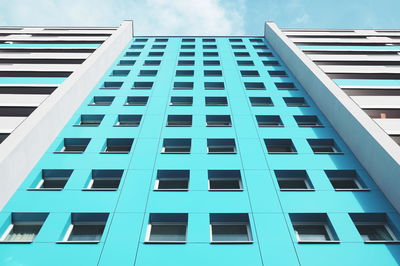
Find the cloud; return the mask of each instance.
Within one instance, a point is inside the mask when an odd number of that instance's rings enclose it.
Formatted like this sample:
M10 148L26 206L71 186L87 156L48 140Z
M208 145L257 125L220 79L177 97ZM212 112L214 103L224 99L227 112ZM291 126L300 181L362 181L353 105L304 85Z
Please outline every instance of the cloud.
M226 2L218 0L95 0L14 0L12 1L0 1L0 21L5 25L41 25L46 26L50 25L63 26L117 26L123 20L127 19L134 20L134 31L138 35L244 35L244 0L231 0Z

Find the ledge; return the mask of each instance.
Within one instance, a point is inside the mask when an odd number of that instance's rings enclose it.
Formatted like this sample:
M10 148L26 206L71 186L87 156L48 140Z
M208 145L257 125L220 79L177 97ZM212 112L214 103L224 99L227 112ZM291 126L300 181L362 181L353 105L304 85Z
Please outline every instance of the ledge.
M253 241L211 241L210 244L252 244L255 242Z
M298 241L299 244L340 244L340 241L333 240L331 241Z
M97 244L101 242L99 241L58 241L55 243L60 244Z

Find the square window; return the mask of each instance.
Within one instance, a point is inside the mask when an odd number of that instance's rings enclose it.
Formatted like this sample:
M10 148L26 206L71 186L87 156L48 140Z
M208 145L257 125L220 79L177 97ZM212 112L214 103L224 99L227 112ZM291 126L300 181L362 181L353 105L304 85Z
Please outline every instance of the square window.
M290 213L289 216L291 220L297 239L299 243L340 243L335 232L326 213Z
M178 66L193 66L195 65L195 61L193 60L178 60Z
M131 88L136 90L139 89L152 89L153 85L153 82L134 82L133 88Z
M99 106L107 106L111 105L115 97L113 96L94 96L92 102L88 105Z
M206 57L215 57L219 56L218 52L203 52L203 56Z
M163 142L162 153L179 154L186 154L190 153L191 147L191 139L175 139L169 138L164 140Z
M265 84L262 82L246 82L244 83L246 90L266 90Z
M244 77L258 77L260 76L258 71L254 70L241 70L240 72L243 78Z
M158 71L156 70L140 70L139 75L140 76L156 76Z
M73 125L76 126L81 126L94 127L99 126L104 117L104 115L86 114L85 115L81 115L79 120L77 124Z
M35 238L39 233L41 228L48 216L48 213L11 213L11 224L7 228L1 237L0 242L13 243L29 243L33 242Z
M159 60L145 60L143 65L146 66L159 66L161 63L161 61Z
M135 127L139 126L142 118L142 115L132 115L125 114L121 115L118 115L118 117L115 126L122 127Z
M251 243L253 242L252 237L248 215L247 213L225 213L221 214L215 213L211 213L210 216L211 243L216 244L243 243L241 244Z
M283 99L288 107L309 107L308 103L306 101L303 97L283 97Z
M256 119L259 127L282 127L284 126L280 116L276 115L256 115Z
M122 66L132 66L134 65L136 61L134 60L120 60L119 64L117 65Z
M280 63L278 61L272 60L265 60L267 61L262 61L265 67L266 66L280 66Z
M207 144L208 154L234 154L236 153L236 149L235 140L233 139L207 139Z
M223 90L225 89L224 82L204 82L204 88L207 90Z
M194 70L176 70L176 72L175 76L194 76Z
M338 148L333 139L307 139L308 142L310 146L314 153L319 154L334 154L341 153L340 149Z
M41 172L41 178L34 188L28 190L60 190L64 189L65 186L73 172L73 170L69 169L43 169Z
M273 106L273 103L271 98L269 97L249 97L251 105L254 106Z
M386 213L350 213L349 215L358 231L365 243L389 243L394 242L398 243L397 231L394 224L390 220Z
M62 241L57 242L60 243L81 243L94 244L100 242L103 233L109 214L107 213L71 213L71 223Z
M171 127L188 127L192 126L192 115L168 115L167 122L167 126Z
M206 126L209 127L228 127L232 126L231 118L230 115L206 115Z
M133 141L133 139L131 138L107 138L105 148L103 153L109 153L122 154L126 154L130 152Z
M275 82L275 85L278 90L297 90L297 89L294 83L288 82Z
M62 153L83 153L86 149L90 141L90 139L88 138L64 138L63 144L64 144L62 148L59 152Z
M283 154L295 154L297 153L293 143L291 139L264 139L265 144L268 152L269 153L274 154L272 153Z
M301 190L312 191L314 190L308 176L307 172L304 170L274 170L275 175L277 179L277 181L281 191L290 191L294 190L298 191Z
M204 60L203 63L204 66L220 66L220 61L218 60Z
M123 174L123 170L92 170L91 177L91 178L87 187L87 188L83 190L87 190L108 191L117 190L118 188Z
M228 104L227 98L225 97L205 97L205 100L206 106L227 106Z
M124 82L104 82L103 87L99 89L120 89L122 87L123 83Z
M176 90L192 90L194 85L194 83L192 82L174 82L173 89Z
M299 127L323 127L322 123L319 120L317 116L309 115L295 115L293 116Z
M213 77L218 76L222 76L222 71L220 70L204 70L204 76L215 76Z
M268 73L271 77L286 77L288 76L286 72L285 71L269 70Z
M336 191L358 191L356 190L366 191L368 190L365 185L360 179L356 171L354 170L325 170L325 174L326 174L333 187Z
M193 102L193 97L187 96L172 96L171 98L170 105L173 106L192 106Z
M127 100L125 105L130 106L143 106L147 105L148 99L150 97L146 96L129 96L128 95Z
M147 230L145 243L156 243L160 244L164 243L175 244L182 244L186 243L186 239L188 219L188 213L151 213Z
M163 191L186 191L189 189L189 185L190 171L188 170L158 170L157 173L157 179L155 183L155 187L154 190Z
M210 191L242 191L243 189L242 185L241 178L240 170L208 170L208 174L209 188Z
M237 62L238 66L253 66L255 65L253 61L249 60L238 60Z

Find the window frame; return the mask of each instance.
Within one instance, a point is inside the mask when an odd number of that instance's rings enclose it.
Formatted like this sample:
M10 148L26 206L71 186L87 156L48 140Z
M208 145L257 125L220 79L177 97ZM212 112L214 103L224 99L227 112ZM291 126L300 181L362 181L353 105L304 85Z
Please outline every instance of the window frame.
M331 226L326 222L292 222L293 229L298 243L317 244L331 244L340 243L340 241L335 239L335 237L332 231L331 230ZM298 230L295 229L295 226L301 226L303 225L305 226L310 225L314 225L323 226L327 235L329 238L329 240L324 240L326 241L320 240L302 240L300 237L300 233L299 235Z
M213 244L250 244L254 243L254 242L251 231L250 224L249 222L210 222L209 227L210 239L210 243ZM242 225L246 226L247 236L249 240L245 241L224 241L218 240L218 241L213 239L213 225Z
M187 243L188 223L189 222L150 222L147 224L146 231L145 239L144 243L151 244L185 244ZM176 241L178 240L172 241L173 240L165 241L152 241L150 240L151 234L151 232L153 224L156 225L181 225L185 226L185 240L181 241Z

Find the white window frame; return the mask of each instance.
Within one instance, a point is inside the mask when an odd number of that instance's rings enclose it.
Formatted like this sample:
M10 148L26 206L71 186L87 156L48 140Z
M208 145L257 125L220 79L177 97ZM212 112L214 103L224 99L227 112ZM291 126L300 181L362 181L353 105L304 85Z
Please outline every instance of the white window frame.
M167 154L189 154L191 149L191 146L163 146L161 152ZM171 147L176 147L187 148L190 150L188 151L180 152L166 151L166 150Z
M152 222L147 225L146 233L145 238L145 243L157 243L164 244L162 243L169 244L167 243L174 244L185 244L187 241L188 223L186 222ZM184 225L185 227L185 240L183 241L151 241L150 239L152 227L152 225Z
M306 225L304 226L311 225L319 225L324 227L329 238L329 240L302 240L297 230L293 227L296 237L299 243L339 243L339 240L336 240L334 237L330 227L327 223L321 222L293 222L292 224L293 226L297 226Z
M358 180L357 178L353 178L349 177L350 178L332 177L334 178L329 178L330 181L343 180L349 180L354 181L354 182L357 186L357 188L350 188L344 189L340 188L336 188L331 184L334 189L338 191L345 191L347 190L352 191L365 190L369 190L365 188L364 188Z
M0 242L9 243L32 243L35 239L37 235L36 233L34 237L32 240L26 241L21 240L17 241L13 241L5 240L6 238L10 233L16 224L19 225L37 225L41 226L44 224L41 222L21 222L17 223L12 223L9 225L1 236L0 238ZM39 230L40 231L41 227Z
M248 222L213 222L209 224L210 232L210 243L215 244L250 244L254 242L251 232L250 225ZM213 235L212 226L214 225L244 225L246 226L247 234L249 240L245 241L217 241L213 240Z
M107 180L112 181L119 179L120 182L121 180L121 178L111 177L109 178L91 178L89 182L87 187L84 189L83 190L100 191L114 191L119 189L117 188L93 188L94 181L97 179Z
M65 188L41 188L41 187L43 184L45 180L44 178L41 178L35 187L30 189L31 190L62 190ZM66 180L68 183L68 177L64 178L50 178L53 179L62 180Z
M159 188L159 184L160 178L157 178L155 182L154 191L188 191L189 189L189 178L177 178L179 177L175 178L161 178L161 179L174 181L178 181L182 180L186 181L186 179L187 179L188 183L188 188L184 189L161 189Z
M105 228L106 224L105 222L78 222L76 223L71 223L66 231L66 232L62 240L63 241L59 241L56 243L78 243L95 244L101 242L101 238L103 237L104 231L103 232L101 236L100 240L90 241L86 240L82 241L72 240L68 240L72 232L75 225L103 225Z

